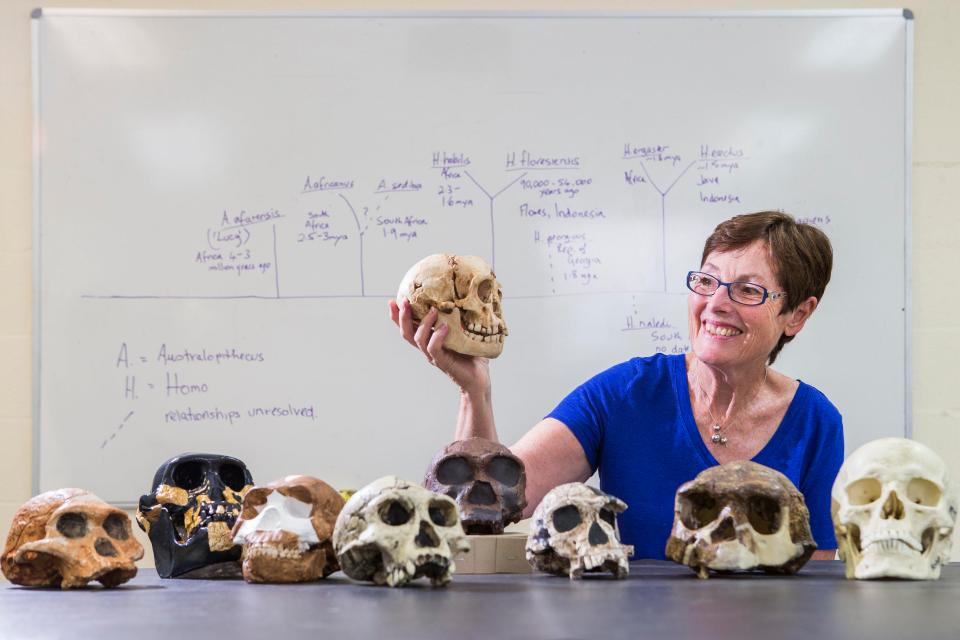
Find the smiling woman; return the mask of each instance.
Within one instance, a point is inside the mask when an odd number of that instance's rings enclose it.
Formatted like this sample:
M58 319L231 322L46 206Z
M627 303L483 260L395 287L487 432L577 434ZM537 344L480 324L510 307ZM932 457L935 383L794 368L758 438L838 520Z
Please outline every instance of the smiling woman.
M829 513L831 485L843 459L842 421L838 411L817 389L770 368L779 353L803 328L816 309L831 276L832 246L822 231L778 211L739 215L718 225L704 245L700 267L687 273L689 354L637 357L612 367L579 386L510 449L524 462L527 473L527 516L550 489L564 483L585 480L598 471L602 490L623 499L630 508L617 517L624 543L635 545L638 558L662 558L673 519L676 488L712 465L749 459L783 473L803 493L811 515L811 528L822 558L831 557L836 546ZM391 314L405 338L458 384L462 393L456 438L480 437L497 440L487 359L460 355L442 347L448 328L438 323L435 310L415 325L409 305L391 301Z

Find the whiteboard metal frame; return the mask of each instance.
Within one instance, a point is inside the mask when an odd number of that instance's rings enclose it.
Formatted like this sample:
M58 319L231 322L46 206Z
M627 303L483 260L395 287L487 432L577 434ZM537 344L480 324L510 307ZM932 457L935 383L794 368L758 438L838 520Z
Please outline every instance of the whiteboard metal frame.
M905 22L905 60L904 239L904 381L904 437L913 438L912 389L913 380L912 321L912 259L912 168L914 69L914 16L910 9L841 9L748 11L622 12L572 11L566 12L506 11L270 11L106 9L38 8L31 12L31 70L33 109L33 262L32 385L33 389L32 444L32 494L39 493L41 437L40 416L41 310L40 287L41 277L40 206L42 177L40 163L41 133L39 125L41 97L40 86L40 20L45 17L176 17L215 18L419 18L468 19L501 18L526 19L635 18L655 19L772 18L827 18L902 17ZM134 507L132 503L116 503L123 507Z
M632 18L671 19L696 18L781 18L893 17L901 16L908 20L914 19L909 9L851 9L728 11L695 11L679 12L645 11L626 12L616 11L496 11L458 10L434 11L288 11L158 9L103 9L37 8L30 16L35 19L46 17L157 17L304 18L424 18L537 18Z

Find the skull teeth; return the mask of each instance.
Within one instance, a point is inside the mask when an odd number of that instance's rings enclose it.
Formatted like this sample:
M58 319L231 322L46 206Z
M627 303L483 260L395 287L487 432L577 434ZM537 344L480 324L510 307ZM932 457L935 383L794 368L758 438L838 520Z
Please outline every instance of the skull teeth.
M462 323L462 327L466 335L475 340L482 342L503 342L503 338L505 334L502 330L502 324L496 331L489 327L483 326L478 323Z
M248 557L267 557L279 559L299 560L304 555L298 548L287 548L273 545L259 544L250 544L245 547L244 554Z
M201 526L214 522L225 522L232 526L239 515L240 509L240 505L232 503L222 502L203 502L198 511L198 518Z
M867 549L883 551L890 551L908 554L919 554L921 551L920 545L909 539L909 535L900 537L892 537L876 539L864 542L862 546L865 552Z

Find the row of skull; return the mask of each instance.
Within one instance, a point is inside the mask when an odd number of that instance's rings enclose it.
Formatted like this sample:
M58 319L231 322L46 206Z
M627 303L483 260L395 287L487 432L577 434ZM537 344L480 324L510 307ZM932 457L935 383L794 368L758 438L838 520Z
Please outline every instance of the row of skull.
M322 480L295 475L255 488L249 469L235 457L190 454L171 459L156 472L152 492L142 497L136 520L151 538L159 576L219 577L240 574L252 582L297 582L322 578L341 568L352 578L398 587L422 576L438 586L448 583L455 568L455 556L469 548L465 534L502 532L504 524L518 520L525 504L523 463L498 444L474 439L452 443L437 455L422 486L389 476L367 485L347 500ZM927 447L905 439L887 438L866 444L847 458L832 488L832 514L840 552L849 578L893 577L934 580L948 559L959 499L942 460ZM759 570L794 574L816 549L802 493L781 473L752 462L733 462L706 470L676 492L674 524L666 548L666 556L706 577L709 571ZM132 536L127 514L80 489L61 489L36 496L17 511L0 563L6 577L17 584L74 587L96 580L107 586L119 585L133 576L144 551ZM609 572L621 578L627 575L632 547L619 543L615 516L627 507L621 500L579 482L557 487L545 496L533 515L526 557L536 569L577 578L588 572Z

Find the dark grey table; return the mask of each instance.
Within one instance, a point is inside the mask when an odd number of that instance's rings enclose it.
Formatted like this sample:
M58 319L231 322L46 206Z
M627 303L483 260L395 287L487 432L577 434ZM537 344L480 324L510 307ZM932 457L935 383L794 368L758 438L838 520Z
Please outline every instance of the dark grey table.
M431 589L425 580L400 590L354 583L340 572L321 582L299 585L249 585L241 581L160 580L152 570L142 571L133 581L113 591L96 588L63 592L0 585L0 634L5 638L71 638L197 640L263 638L359 639L520 638L744 638L826 640L835 638L960 639L960 564L947 565L939 582L846 581L840 562L810 562L794 577L761 575L715 576L703 582L685 567L659 561L633 562L628 580L620 581L597 575L578 581L546 575L458 575L447 589Z

